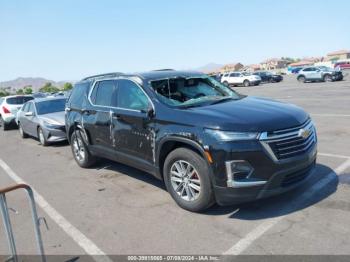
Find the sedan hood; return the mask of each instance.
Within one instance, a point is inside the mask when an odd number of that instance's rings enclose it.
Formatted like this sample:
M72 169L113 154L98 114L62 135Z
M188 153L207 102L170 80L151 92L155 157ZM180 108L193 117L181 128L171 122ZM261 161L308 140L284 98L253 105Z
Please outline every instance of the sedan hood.
M65 112L63 111L60 112L50 113L49 114L39 115L39 118L44 121L50 124L57 125L65 125Z
M188 109L189 116L185 119L192 119L197 119L198 125L202 127L232 131L251 132L258 132L271 131L289 128L301 125L309 118L308 114L302 109L294 105L280 102L268 99L253 97L246 97L239 100L234 100L201 107L196 107Z

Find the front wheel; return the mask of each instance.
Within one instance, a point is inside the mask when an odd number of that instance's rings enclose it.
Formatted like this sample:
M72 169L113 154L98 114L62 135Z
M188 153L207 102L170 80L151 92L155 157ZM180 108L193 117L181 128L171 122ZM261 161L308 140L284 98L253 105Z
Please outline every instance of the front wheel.
M229 87L229 83L226 81L224 81L223 84L228 87Z
M92 166L96 163L96 159L89 151L86 145L83 140L82 136L79 130L72 132L71 139L71 147L74 158L79 166L84 168L88 168Z
M247 80L246 79L243 83L244 87L249 87L250 86L250 82Z
M42 146L48 146L49 143L48 142L41 127L39 127L38 130L38 135L39 141Z
M207 162L195 152L186 148L178 148L170 153L165 160L163 172L165 184L168 191L177 204L184 209L194 212L200 212L210 207L214 202L214 196L209 175L209 168Z
M304 83L306 82L306 78L303 76L299 76L297 79L299 82Z

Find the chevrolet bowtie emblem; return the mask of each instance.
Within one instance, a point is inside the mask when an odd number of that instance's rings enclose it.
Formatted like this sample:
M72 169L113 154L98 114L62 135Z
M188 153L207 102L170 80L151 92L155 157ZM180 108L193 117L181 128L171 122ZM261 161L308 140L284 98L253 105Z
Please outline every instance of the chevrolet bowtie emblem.
M298 133L298 136L304 138L304 139L308 138L311 133L311 131L307 129L300 129Z

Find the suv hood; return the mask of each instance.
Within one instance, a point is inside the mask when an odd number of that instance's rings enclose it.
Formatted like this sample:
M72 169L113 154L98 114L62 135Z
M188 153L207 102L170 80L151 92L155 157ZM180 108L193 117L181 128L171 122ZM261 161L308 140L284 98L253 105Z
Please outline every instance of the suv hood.
M271 131L289 128L301 125L309 118L309 115L302 109L294 105L263 98L251 97L246 97L239 100L227 101L217 104L187 109L189 114L185 119L192 120L191 124L193 124L193 119L196 119L197 126L230 131L253 132L260 132Z

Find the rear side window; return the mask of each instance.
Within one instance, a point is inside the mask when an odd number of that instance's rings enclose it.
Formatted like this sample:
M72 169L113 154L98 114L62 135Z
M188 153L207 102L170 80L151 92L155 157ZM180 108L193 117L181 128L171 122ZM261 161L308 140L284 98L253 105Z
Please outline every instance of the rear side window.
M90 83L88 82L86 83L79 83L75 85L69 98L68 105L69 103L70 107L77 109L81 109L85 100L84 98L86 90L89 88Z
M101 81L96 84L91 94L91 100L94 104L99 106L116 107L117 102L116 95L116 88L115 81L111 80L104 80L106 81Z
M35 99L32 97L25 97L17 96L19 97L14 97L8 98L6 99L6 103L10 105L20 105L25 103L29 101Z

